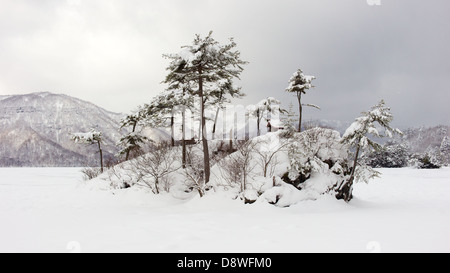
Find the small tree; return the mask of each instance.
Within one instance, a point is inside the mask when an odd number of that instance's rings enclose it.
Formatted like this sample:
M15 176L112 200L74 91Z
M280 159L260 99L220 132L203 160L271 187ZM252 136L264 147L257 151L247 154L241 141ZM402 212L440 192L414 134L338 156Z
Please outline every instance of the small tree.
M292 138L294 135L296 131L295 126L295 119L296 115L293 109L294 106L293 106L292 102L291 102L285 115L283 122L283 128L284 126L283 132L281 135L282 138Z
M368 151L381 148L382 147L368 136L382 138L375 124L376 122L385 132L386 136L392 137L394 133L403 134L400 130L390 127L390 122L394 119L389 108L385 106L385 102L382 100L368 112L362 112L363 116L359 117L355 121L346 131L342 138L341 142L351 146L356 150L354 155L353 166L348 180L345 180L336 187L337 194L337 198L349 202L352 198L353 185L355 180L361 180L367 183L368 180L379 175L380 174L362 162L359 162L359 156L366 151ZM359 164L359 171L357 169Z
M161 93L156 96L148 103L144 104L141 111L142 113L143 121L146 127L156 128L159 127L171 127L171 145L175 147L174 130L175 121L174 118L174 113L173 109L177 106L176 94L170 91L166 91Z
M84 133L73 133L71 139L77 143L81 143L89 145L97 144L99 152L100 158L101 173L103 173L104 169L103 168L103 155L101 147L102 139L102 133L94 130L90 131L92 132Z
M136 132L138 124L142 123L144 117L144 113L141 108L133 113L128 115L121 120L121 125L120 129L127 127L131 127L131 131L120 139L117 145L122 147L118 154L119 155L125 155L125 161L128 161L130 157L130 153L137 153L141 149L141 145L148 139L144 136L143 136Z
M220 81L217 85L217 91L213 101L209 102L209 105L216 108L216 110L212 132L212 137L214 140L217 127L217 123L220 110L223 109L225 103L230 103L232 98L241 98L245 96L245 94L241 92L241 87L235 87L230 79Z
M265 118L267 122L271 119L271 115L275 115L288 112L280 107L281 103L280 101L272 97L268 97L268 98L261 100L258 104L247 107L247 110L251 116L255 117L257 120L257 136L260 136L260 124L263 118Z
M308 106L320 109L318 106L311 104L302 104L301 99L302 98L302 94L306 94L306 91L314 87L311 82L315 79L317 79L313 76L308 76L304 75L302 70L298 69L289 80L289 85L286 91L291 93L295 93L296 94L299 106L299 119L298 132L301 132L302 120L302 112L303 106Z
M168 68L170 74L176 75L172 80L192 83L199 88L194 94L198 96L200 100L200 121L202 133L201 134L203 150L204 180L206 185L210 179L210 167L209 152L206 128L205 107L208 101L214 101L219 97L223 90L235 90L232 84L227 84L227 89L219 88L222 83L232 83L233 78L238 78L243 70L242 66L247 62L240 60L240 52L235 50L236 44L231 38L229 44L223 45L220 44L212 38L212 31L204 39L197 35L192 45L184 46L180 53L171 55L164 55L164 57L169 58L171 62Z
M274 173L276 167L278 163L277 154L287 148L290 142L286 141L275 147L271 147L271 144L269 140L257 141L257 149L255 149L257 155L258 163L262 170L264 177L272 177Z
M177 55L173 55L171 56L164 56L172 59L168 67L166 68L169 72L164 81L162 82L168 85L167 91L172 95L170 95L172 102L173 106L178 106L177 109L181 108L182 122L182 162L183 168L186 168L186 152L187 154L186 146L186 110L190 110L194 111L194 93L195 93L192 79L190 79L188 74L184 74L183 71L184 67L183 63ZM173 126L172 127L172 134L173 132ZM173 119L171 124L173 125ZM173 118L173 112L172 115Z

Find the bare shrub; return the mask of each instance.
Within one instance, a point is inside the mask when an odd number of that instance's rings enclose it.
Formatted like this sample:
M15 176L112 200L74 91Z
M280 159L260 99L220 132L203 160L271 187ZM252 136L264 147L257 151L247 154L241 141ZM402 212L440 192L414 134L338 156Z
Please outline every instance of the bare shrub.
M97 177L102 173L100 168L92 167L86 167L81 170L81 171L83 174L83 180L87 181L90 180L91 180Z
M191 191L195 190L199 193L200 197L204 196L206 189L204 178L204 169L202 151L196 146L189 146L186 150L186 167L184 171L187 180L184 181L186 187Z
M129 162L136 177L136 183L150 188L155 194L159 194L161 190L169 191L171 184L168 180L170 175L182 167L176 159L178 154L177 152L177 148L171 147L171 143L161 143L156 145L149 145L145 154Z
M116 165L109 168L107 172L108 178L111 183L111 187L118 189L128 188L136 184L135 174L133 169L131 165L130 165L126 163L121 165Z
M236 146L237 151L231 154L226 158L219 163L221 167L222 173L221 175L228 185L232 188L239 187L241 193L245 192L249 187L248 179L252 174L253 169L257 166L254 160L254 155L257 148L258 143L254 141L248 140L243 141L237 141L235 146ZM222 185L226 187L227 185Z
M257 147L255 150L258 164L261 167L263 176L266 177L273 177L276 168L279 163L277 156L278 153L286 149L289 143L286 139L280 146L275 148L271 148L270 145L271 144L269 138L264 140L260 140L256 143Z

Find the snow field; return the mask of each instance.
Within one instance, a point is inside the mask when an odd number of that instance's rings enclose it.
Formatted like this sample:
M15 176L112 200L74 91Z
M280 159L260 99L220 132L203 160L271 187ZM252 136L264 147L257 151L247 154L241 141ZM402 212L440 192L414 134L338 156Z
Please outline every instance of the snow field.
M393 169L381 169L382 176L368 184L356 184L354 191L355 199L348 204L327 195L315 201L303 201L289 208L280 208L264 203L245 205L240 201L233 201L221 195L208 195L204 198L193 197L183 200L175 198L169 194L157 196L145 190L134 188L123 190L103 190L81 181L80 168L57 168L15 169L0 169L0 252L222 252L435 252L450 252L450 168L435 170Z

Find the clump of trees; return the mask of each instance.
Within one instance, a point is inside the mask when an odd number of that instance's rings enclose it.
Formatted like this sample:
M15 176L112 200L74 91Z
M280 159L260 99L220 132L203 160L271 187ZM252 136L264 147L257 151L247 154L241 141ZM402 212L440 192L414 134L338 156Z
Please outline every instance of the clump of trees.
M402 168L408 166L410 153L408 145L401 143L403 144L388 144L384 145L377 149L369 153L362 158L366 163L368 165L374 168Z
M257 137L253 139L237 140L231 136L228 150L215 137L219 112L230 99L244 96L242 90L234 85L234 81L239 78L246 62L242 60L233 38L226 44L217 43L210 32L206 37L196 36L192 44L183 46L179 53L163 55L169 62L166 77L163 82L167 86L166 90L158 95L122 120L120 128L128 128L128 133L123 136L118 144L121 148L119 155L126 160L121 166L125 173L113 168L109 173L110 179L118 182L119 187L127 187L137 184L150 188L156 195L169 190L177 183L183 185L186 192L197 192L202 197L213 187L221 187L226 190L234 190L240 198L250 203L274 189L271 203L276 204L283 195L283 189L298 191L313 191L320 194L330 194L347 202L353 199L353 185L359 181L366 182L380 174L372 167L403 167L411 162L409 146L388 141L384 147L377 142L379 138L402 134L400 130L391 127L393 116L383 100L355 120L341 138L339 132L326 128L312 127L302 131L302 111L305 106L321 109L317 105L303 103L302 98L313 86L314 76L306 76L300 68L292 76L286 91L295 94L298 102L298 129L294 120L296 116L292 103L288 111L280 107L281 102L273 97L269 97L246 109L246 123L251 115L257 122ZM287 116L282 132L273 137L261 137L260 123L265 119L268 123L272 117L282 114ZM419 166L426 168L437 166L438 153L450 150L447 137L439 148L428 151L426 157L416 157ZM172 138L166 142L152 141L141 132L146 127L156 128L163 127L170 128ZM186 138L187 129L186 116L188 110L196 115L199 123L198 140ZM89 134L73 134L73 141L97 144L101 155L101 134L96 131ZM206 109L213 113L211 135L206 129ZM177 119L181 114L181 143L175 140ZM210 183L212 166L216 166L215 172L214 183ZM282 162L279 155L285 156Z
M270 122L273 115L287 114L287 110L280 108L281 102L275 98L271 97L262 100L255 105L251 105L246 108L250 116L256 118L257 132L257 136L261 136L261 128L260 130L262 120L265 119L266 122Z
M365 155L363 159L366 163L372 167L379 168L395 168L410 167L424 169L436 169L448 165L450 152L446 147L448 147L448 140L447 131L434 128L431 128L418 130L410 129L405 131L404 136L389 141L378 149ZM440 134L439 136L440 131L445 131ZM431 137L433 141L430 140Z

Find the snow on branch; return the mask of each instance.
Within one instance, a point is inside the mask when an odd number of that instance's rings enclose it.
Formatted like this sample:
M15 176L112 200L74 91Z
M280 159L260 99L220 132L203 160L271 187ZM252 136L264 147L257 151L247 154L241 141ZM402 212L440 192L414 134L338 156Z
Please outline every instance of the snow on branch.
M315 108L319 110L320 110L322 109L318 106L314 104L302 104L302 106L305 106Z
M77 143L92 144L99 142L102 142L102 133L94 130L90 131L92 132L82 133L73 133L71 139Z

